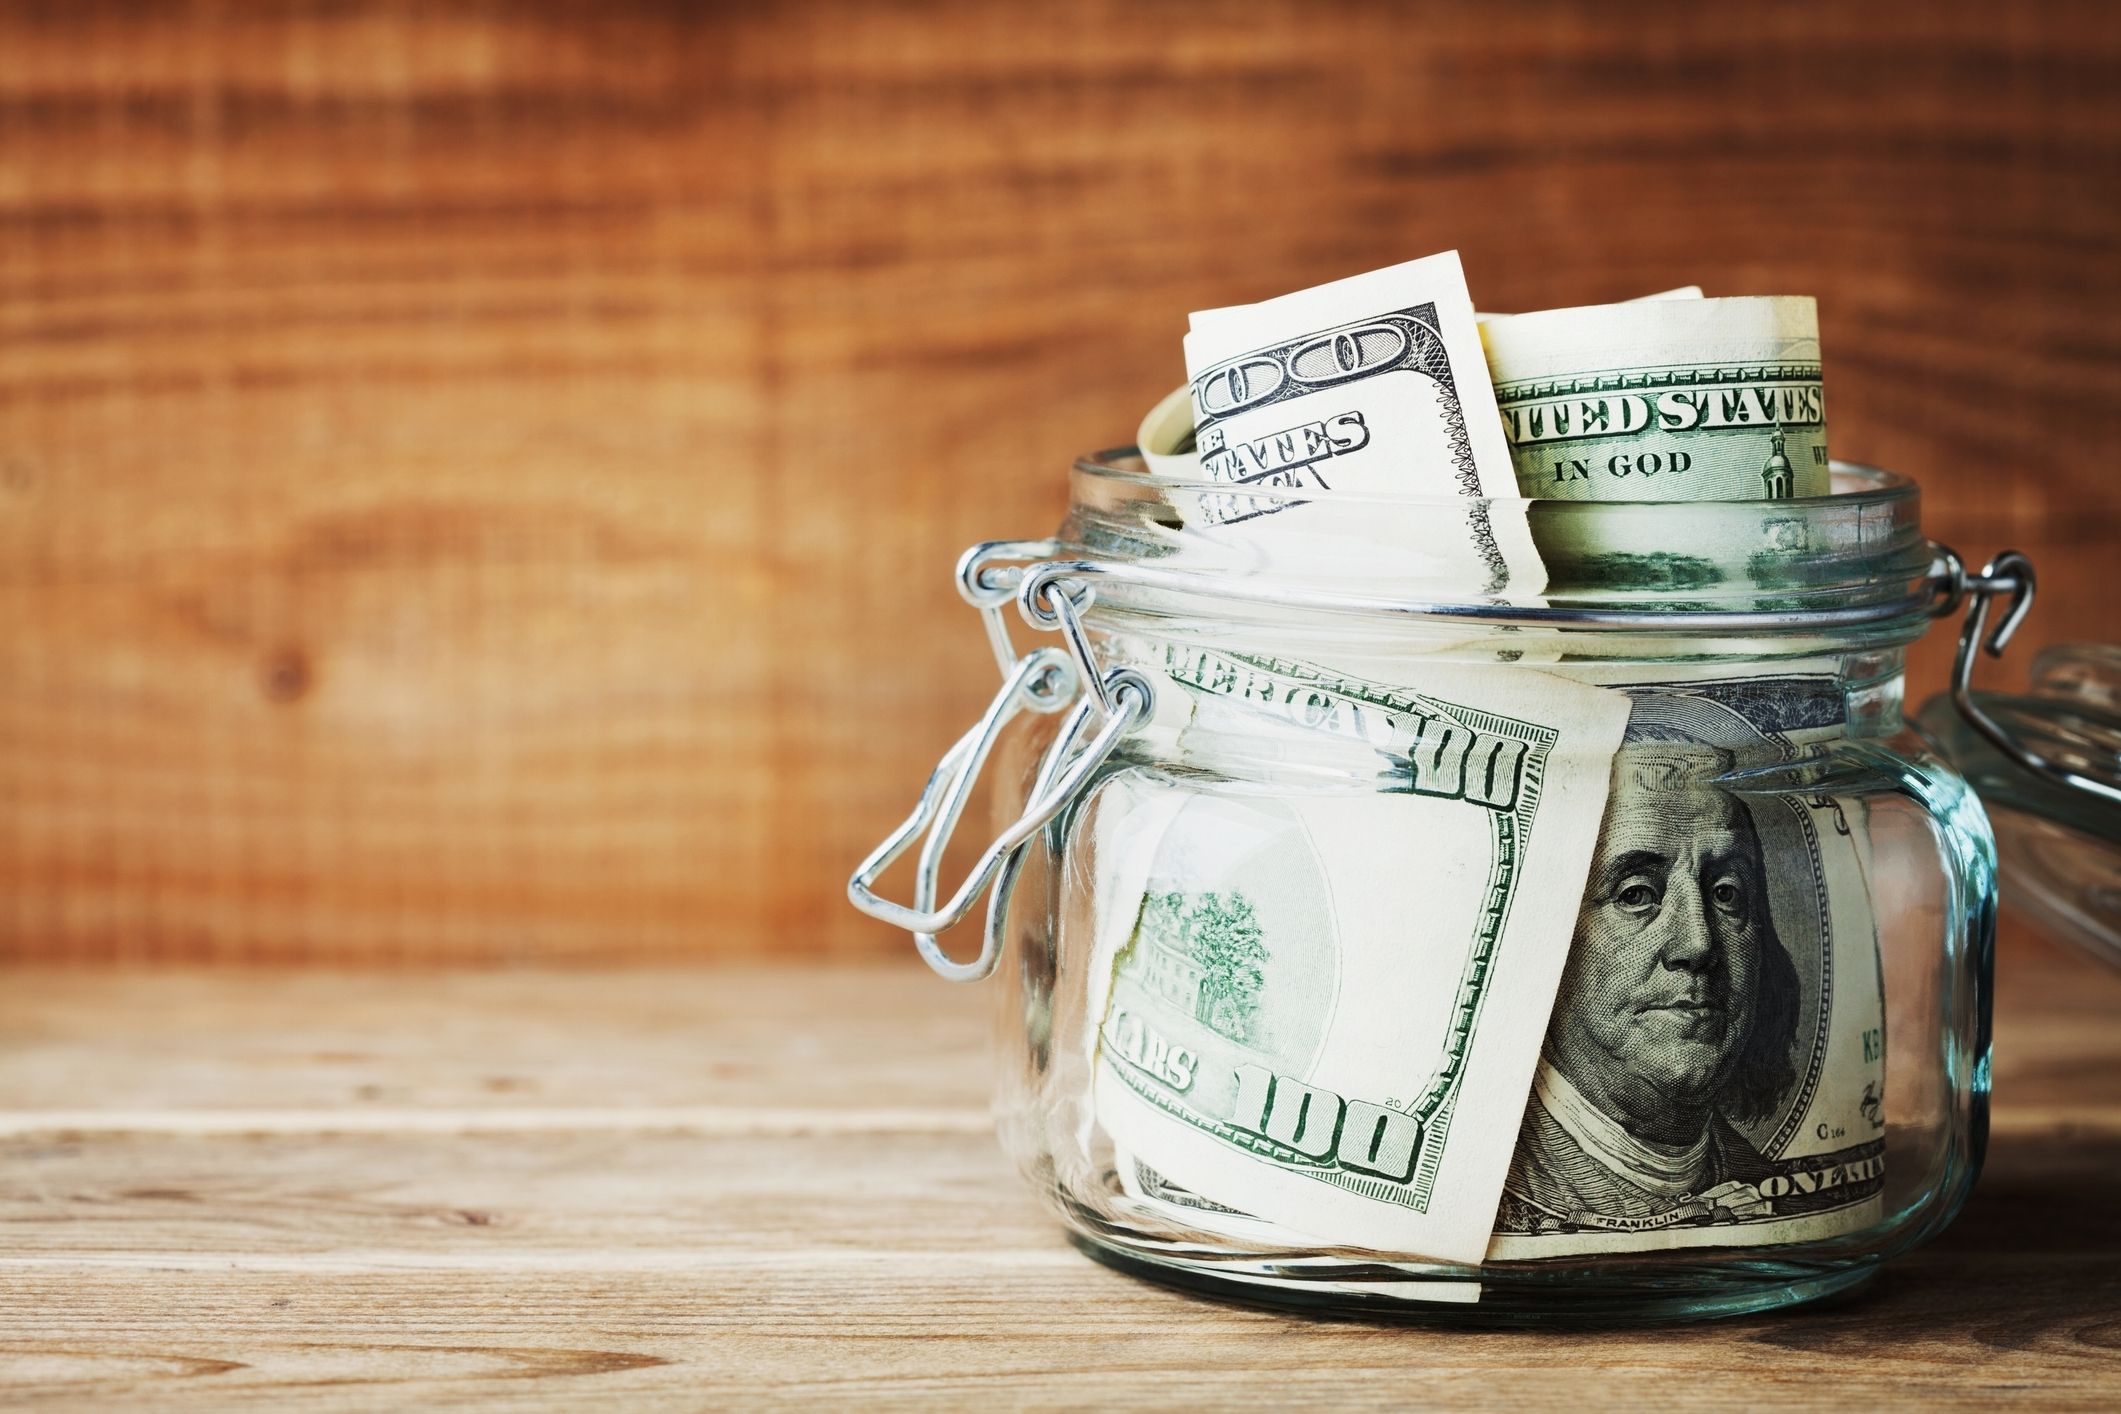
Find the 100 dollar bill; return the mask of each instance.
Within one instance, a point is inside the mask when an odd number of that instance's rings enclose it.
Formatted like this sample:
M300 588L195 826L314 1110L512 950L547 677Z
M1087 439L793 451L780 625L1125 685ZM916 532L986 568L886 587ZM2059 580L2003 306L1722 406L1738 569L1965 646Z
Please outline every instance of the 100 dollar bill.
M1815 301L1810 296L1647 300L1490 318L1479 328L1521 495L1552 499L1677 500L1778 500L1824 494L1829 488L1826 417Z
M1113 1140L1175 1183L1258 1219L1333 1242L1448 1261L1478 1262L1485 1250L1567 944L1570 918L1603 807L1607 768L1628 710L1617 694L1522 669L1448 669L1414 693L1318 677L1317 693L1363 703L1403 763L1395 791L1270 795L1240 789L1214 790L1140 774L1118 777L1100 792L1100 821L1149 812L1165 817L1147 866L1100 847L1098 855L1144 878L1137 907L1112 914L1098 943L1094 1112Z
M1697 1246L1780 1245L1841 1235L1875 1223L1883 1210L1885 1020L1876 922L1866 870L1869 822L1862 802L1800 789L1805 748L1847 731L1844 688L1833 670L1764 666L1744 676L1673 675L1624 685L1632 707L1543 1055L1505 1187L1490 1259L1507 1260Z
M1550 670L1600 684L1629 711L1593 856L1567 888L1582 895L1572 915L1548 923L1569 932L1570 961L1555 995L1507 1173L1487 1258L1509 1260L1706 1245L1779 1245L1850 1233L1878 1220L1883 1182L1884 1015L1876 929L1867 876L1867 819L1859 800L1812 794L1759 773L1801 769L1808 747L1847 731L1844 689L1831 660L1731 671L1729 666L1668 667L1655 681L1640 667L1575 664ZM1315 666L1171 646L1158 665L1138 654L1165 694L1221 702L1258 720L1254 731L1308 736L1375 753L1379 785L1390 788L1423 739L1419 694L1331 678ZM1432 1257L1441 1249L1394 1244L1392 1214L1381 1206L1368 1224L1321 1229L1317 1204L1257 1215L1258 1184L1241 1159L1200 1165L1176 1181L1131 1151L1126 1161L1159 1177L1133 1183L1170 1220L1257 1246L1301 1248L1306 1240ZM1160 844L1136 836L1120 871L1105 876L1123 896L1154 895L1187 848L1170 843L1173 824L1202 809L1176 790L1150 793ZM1139 947L1144 929L1195 951L1228 931L1121 905L1106 914ZM1342 988L1416 987L1436 961L1410 949L1401 961L1413 971L1381 983L1374 972L1313 991L1336 1007L1330 1025L1364 1025L1364 1013L1337 1011ZM1406 884L1393 866L1373 864L1370 882L1317 865L1337 887L1396 895ZM1281 837L1266 816L1282 806L1247 802L1235 808L1254 834ZM1324 908L1314 916L1343 940L1357 910ZM1312 808L1355 818L1361 808L1323 796ZM1350 1104L1336 1112L1360 1131L1372 1111ZM1107 816L1100 830L1116 841L1121 822L1141 815ZM1261 888L1275 873L1262 861L1245 874ZM1324 852L1357 869L1357 849ZM1272 850L1282 868L1301 848ZM1225 830L1210 857L1244 831ZM1238 1093L1238 1114L1257 1097Z
M1471 507L1442 553L1458 557L1463 582L1483 595L1538 592L1544 573L1522 519L1489 518L1486 501L1518 498L1516 479L1488 380L1473 308L1456 252L1446 252L1255 304L1196 312L1185 340L1193 444L1201 477L1232 489L1197 500L1198 519L1222 542L1255 543L1287 559L1327 559L1368 544L1423 543L1436 519L1432 507L1365 503L1366 518L1351 538L1347 519L1307 539L1302 507L1336 496L1465 500ZM1152 459L1178 454L1180 411L1167 400L1144 431Z

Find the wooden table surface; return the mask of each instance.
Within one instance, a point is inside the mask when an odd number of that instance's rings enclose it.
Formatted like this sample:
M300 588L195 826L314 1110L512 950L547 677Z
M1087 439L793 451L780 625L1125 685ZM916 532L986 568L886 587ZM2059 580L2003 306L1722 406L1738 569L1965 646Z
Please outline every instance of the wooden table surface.
M10 1407L365 1409L393 1406L712 1408L780 1401L1156 1408L1319 1401L1425 1406L1744 1405L2113 1408L2121 1399L2121 1027L2121 978L2024 936L2006 936L1998 1007L1995 1128L1987 1174L1955 1229L1843 1304L1712 1326L1597 1334L1465 1333L1316 1321L1187 1298L1097 1266L1071 1249L995 1147L985 1108L989 996L944 986L910 964L615 972L326 973L15 970L0 975L0 1397Z

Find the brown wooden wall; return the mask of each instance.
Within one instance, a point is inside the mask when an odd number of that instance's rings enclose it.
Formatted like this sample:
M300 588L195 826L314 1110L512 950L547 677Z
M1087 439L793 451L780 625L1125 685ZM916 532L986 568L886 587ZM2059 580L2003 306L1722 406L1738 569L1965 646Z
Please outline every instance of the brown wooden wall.
M1128 440L1142 406L1180 379L1183 315L1455 245L1486 308L1579 304L1697 280L1715 293L1814 292L1820 297L1837 453L1916 473L1938 535L1976 554L2013 542L2037 553L2049 590L2031 637L2116 635L2109 578L2121 545L2121 8L2099 3L1687 4L496 4L0 6L0 956L375 961L897 950L902 939L845 907L843 877L992 687L992 665L947 572L964 543L1051 527L1071 452ZM1911 692L1934 688L1944 657L1933 639Z

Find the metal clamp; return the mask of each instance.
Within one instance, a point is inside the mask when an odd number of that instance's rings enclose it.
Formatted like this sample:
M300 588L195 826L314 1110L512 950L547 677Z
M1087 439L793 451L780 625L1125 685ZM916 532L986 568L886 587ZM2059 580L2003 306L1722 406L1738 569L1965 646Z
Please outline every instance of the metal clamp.
M1004 685L976 724L945 753L908 818L858 867L849 882L849 899L862 913L910 931L924 960L947 981L978 981L990 975L999 961L1007 908L1028 842L1075 798L1125 737L1149 719L1154 691L1145 677L1132 669L1101 670L1080 621L1080 606L1068 586L1052 585L1036 611L1024 610L1035 625L1061 628L1068 651L1046 646L1014 660L999 609L1017 594L1014 586L998 591L982 578L985 562L1048 549L1036 542L995 542L969 551L957 567L960 590L988 618L989 636L1004 667ZM1029 797L1017 819L991 842L965 881L943 906L936 907L941 860L975 784L1003 728L1022 709L1052 712L1066 704L1078 684L1088 684L1040 763ZM994 885L981 954L971 962L957 962L942 950L936 936L962 921L988 886ZM912 906L884 899L874 891L878 877L920 837ZM1104 722L1087 742L1082 741L1094 715ZM1087 600L1087 586L1072 591Z
M1018 656L1011 641L1003 610L1015 595L1015 585L990 583L987 573L989 567L1003 561L1031 562L1048 559L1060 549L1056 541L1044 540L982 542L971 547L961 555L956 568L956 582L960 595L979 612L998 666L1005 677L1011 672Z
M1100 670L1081 618L1095 598L1092 586L1075 581L1026 576L1018 596L1023 616L1037 628L1059 630L1078 669L1101 710L1109 717L1118 713L1121 689L1129 689L1146 705L1153 701L1154 689L1144 674L1130 668Z
M2121 791L2108 783L2081 774L2024 746L1980 705L1970 688L1977 647L1991 657L2000 657L2032 607L2037 583L2030 559L2013 549L1997 554L1977 575L1967 574L1957 556L1946 550L1957 573L1937 612L1948 613L1963 600L1967 606L1951 677L1951 700L1964 719L2003 756L2025 770L2121 805ZM1983 638L1992 601L2007 594L2010 600L1994 632Z

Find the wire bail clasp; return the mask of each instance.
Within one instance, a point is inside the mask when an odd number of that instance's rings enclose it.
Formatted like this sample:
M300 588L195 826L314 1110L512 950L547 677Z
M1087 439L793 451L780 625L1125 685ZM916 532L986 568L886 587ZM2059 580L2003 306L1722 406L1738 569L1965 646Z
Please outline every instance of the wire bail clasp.
M1132 668L1100 671L1079 617L1088 597L1087 585L1079 588L1082 605L1060 584L1017 596L1025 616L1036 628L1061 628L1068 648L1039 647L1006 665L1003 685L977 723L943 755L909 816L858 867L849 881L849 899L860 912L911 932L922 958L947 981L978 981L990 976L999 960L1009 899L1029 840L1077 797L1124 737L1150 719L1154 688ZM941 858L1002 729L1023 708L1048 713L1062 709L1083 683L1092 685L1074 705L1040 763L1029 797L1017 819L991 842L963 884L939 908L936 903ZM995 547L978 547L959 564L959 584L967 599L983 611L997 656L1006 662L1007 636L999 621L999 607L1015 594L982 582L982 561ZM942 950L936 936L961 922L991 884L993 888L981 953L971 962L957 962ZM874 889L879 876L920 837L912 906L883 899ZM1104 718L1094 736L1082 741L1093 717Z
M1951 577L1939 613L1949 612L1963 597L1967 606L1952 673L1950 692L1953 703L1965 720L2005 758L2029 772L2120 804L2121 791L2106 782L2089 777L2026 747L1979 704L1970 685L1977 650L1999 658L2033 606L2036 587L2034 568L2026 555L2011 549L1999 553L1977 574L1968 574L1954 552L1946 551ZM1983 638L1992 601L2007 594L2010 600L1993 632Z

